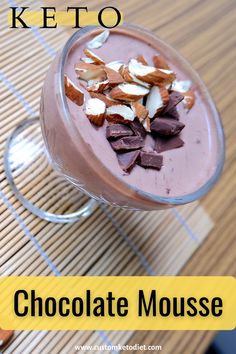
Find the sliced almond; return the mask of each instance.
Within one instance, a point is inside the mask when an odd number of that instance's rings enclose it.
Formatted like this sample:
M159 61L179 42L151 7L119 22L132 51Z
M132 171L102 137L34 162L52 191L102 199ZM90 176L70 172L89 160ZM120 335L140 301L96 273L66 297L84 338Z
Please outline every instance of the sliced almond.
M154 55L153 60L154 66L157 68L161 69L165 69L169 70L170 68L165 59L160 55Z
M106 108L106 107L105 103L101 100L97 98L90 98L86 103L85 109L85 113L90 121L96 125L98 126L102 126L104 122L105 117L104 116Z
M114 101L116 100L111 99L104 94L102 93L90 92L90 96L93 98L97 98L101 100L105 103L106 107L110 107L115 105L119 105L122 104L118 101Z
M182 102L183 102L184 106L187 110L191 110L191 109L193 106L195 102L195 96L194 92L189 90L190 91L185 92L184 94L184 98Z
M92 80L94 80L103 81L107 79L106 73L103 68L98 66L94 64L80 62L76 64L75 69L79 79L87 81Z
M131 108L132 108L134 112L136 117L138 118L141 123L147 118L149 112L148 112L147 108L140 103L138 102L134 102L131 104Z
M125 105L113 105L115 106L111 106L106 109L106 119L110 122L121 122L125 123L131 121L133 121L135 118L135 114L133 110L127 106Z
M147 97L146 108L148 109L150 118L153 118L159 114L164 108L168 103L169 99L169 95L167 89L163 87L153 86L148 96Z
M87 43L87 48L91 49L95 49L99 48L106 42L108 38L110 33L109 30L102 31L99 35L95 36L92 40Z
M117 86L110 91L110 97L117 100L127 101L129 102L136 101L143 97L149 93L149 89L139 85L126 83L124 83Z
M90 50L86 48L84 49L84 53L88 58L92 59L95 64L100 65L104 65L105 63L100 57L95 54Z
M172 85L171 89L178 92L183 93L189 91L191 89L192 83L190 80L174 80L172 84Z
M136 58L138 59L136 60L144 65L148 65L147 61L146 60L143 55L140 55Z
M88 83L87 89L90 93L92 91L98 93L103 93L109 86L109 81L107 80L101 81L92 80L88 81Z
M144 128L147 132L151 132L151 127L150 129L151 125L151 122L149 117L147 115L146 119L142 122L142 124Z
M106 67L108 67L112 69L117 72L119 72L119 71L121 67L124 63L121 61L114 61L112 62L111 62L107 64L106 63Z
M150 88L150 86L149 84L142 81L137 78L132 74L129 71L128 67L126 65L122 65L119 71L120 71L121 76L123 77L126 82L130 83L134 83L138 84L147 88Z
M175 75L173 71L155 68L155 67L144 65L136 60L137 59L131 59L128 66L129 70L129 72L135 76L142 81L146 82L152 85L162 85L167 84L171 82L175 79Z
M106 71L107 78L109 82L110 86L112 86L120 84L124 82L124 80L120 73L106 66L104 68L105 73Z
M85 63L92 64L94 64L94 61L90 58L86 57L82 57L81 60L82 61Z
M84 93L69 79L67 75L64 75L64 81L65 93L68 98L75 103L80 106L83 105L84 101Z
M122 65L119 70L119 71L121 75L125 81L130 83L134 81L133 80L130 74L127 66L126 65Z

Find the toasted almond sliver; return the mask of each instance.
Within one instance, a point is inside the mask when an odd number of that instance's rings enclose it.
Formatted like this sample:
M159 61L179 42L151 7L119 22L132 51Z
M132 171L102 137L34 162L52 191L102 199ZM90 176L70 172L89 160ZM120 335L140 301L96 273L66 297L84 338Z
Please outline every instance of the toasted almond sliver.
M88 82L87 91L91 92L91 91L99 93L103 93L109 86L109 81L107 80L101 81L91 80L89 81Z
M153 62L155 67L161 69L168 69L168 70L170 69L169 66L164 58L160 55L155 55L153 58Z
M111 62L105 65L105 66L110 68L117 72L119 72L119 71L121 67L124 63L121 61L114 61L112 62Z
M102 31L99 35L95 36L92 40L87 43L87 48L91 49L95 49L99 48L106 42L108 38L110 33L109 30Z
M117 86L110 91L110 97L116 100L120 100L129 102L136 101L143 97L149 93L149 89L139 85L126 83L124 83Z
M137 59L131 59L128 66L129 70L129 72L139 79L140 80L148 83L152 85L161 85L166 84L172 82L175 78L175 74L171 71L170 70L158 69L154 67L150 66L144 65L136 60Z
M105 117L104 116L106 108L106 106L104 102L96 98L91 98L86 102L85 109L85 113L90 121L98 126L102 126L104 122Z
M147 116L146 118L142 123L143 126L147 132L151 132L151 127L150 129L151 125L151 122L149 117Z
M110 86L112 86L120 84L124 82L124 80L120 73L118 72L117 72L111 68L104 66L104 71L106 72L107 78L109 82Z
M191 109L193 106L195 102L195 96L194 92L189 90L190 91L185 92L184 94L184 98L182 102L183 102L184 106L187 110L191 110Z
M92 64L94 64L94 61L90 58L86 57L82 57L81 60L82 61L85 63Z
M100 65L104 65L105 63L100 57L95 54L90 50L86 48L84 49L84 53L88 58L92 59L95 64Z
M105 72L103 68L93 64L81 62L80 62L76 64L75 69L76 72L79 79L87 81L92 80L104 81L107 77Z
M138 59L136 60L144 65L148 65L147 61L146 60L143 55L140 55L136 58Z
M90 96L93 98L97 98L101 100L105 103L106 107L110 107L115 105L119 105L122 104L118 101L114 101L116 100L111 99L108 97L103 93L90 92Z
M150 86L149 84L142 81L137 78L132 74L129 71L128 67L126 65L122 65L120 69L120 73L126 82L130 83L134 83L138 84L147 88L150 88Z
M142 123L147 117L149 112L148 112L147 108L140 103L138 102L133 102L131 105L131 107L134 111L135 115L139 120Z
M174 80L172 84L172 85L171 89L178 92L183 93L189 91L192 85L192 82L189 80Z
M65 93L67 97L75 103L80 106L83 105L84 101L84 93L69 79L67 75L64 75L64 81Z
M133 121L135 118L135 114L133 110L127 106L125 105L113 105L115 106L108 107L106 110L106 119L111 122L122 122Z
M149 95L147 97L146 108L148 109L149 113L149 117L152 118L159 114L168 103L169 101L169 95L167 89L163 87L153 86L150 91Z

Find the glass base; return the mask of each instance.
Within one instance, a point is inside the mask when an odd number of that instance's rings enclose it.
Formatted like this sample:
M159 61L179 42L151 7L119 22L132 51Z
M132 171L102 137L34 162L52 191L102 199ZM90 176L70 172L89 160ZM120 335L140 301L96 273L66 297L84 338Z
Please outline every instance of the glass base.
M72 223L90 215L97 206L96 201L88 197L77 189L54 170L50 164L45 147L40 127L39 118L28 119L19 124L10 136L7 142L4 154L4 166L7 179L17 199L31 212L40 218L51 222L60 223Z

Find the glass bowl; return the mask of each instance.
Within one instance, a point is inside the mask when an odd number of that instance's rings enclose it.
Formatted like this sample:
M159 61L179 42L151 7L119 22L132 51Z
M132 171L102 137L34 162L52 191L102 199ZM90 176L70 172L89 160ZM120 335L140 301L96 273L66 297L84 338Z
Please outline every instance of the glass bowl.
M82 192L99 201L110 205L137 210L144 210L163 209L192 202L204 196L214 185L219 178L223 169L225 152L224 145L224 135L220 117L213 101L205 85L189 63L174 49L165 43L152 33L142 28L129 24L125 24L119 27L119 31L127 30L136 33L146 41L155 41L158 47L159 52L176 64L176 66L182 68L204 101L207 105L210 115L212 130L216 141L217 157L217 163L213 172L205 183L192 193L173 197L160 196L143 191L134 186L127 183L120 179L95 156L84 140L71 116L64 90L64 72L68 54L76 42L85 35L98 33L102 31L101 28L91 27L87 27L75 32L67 42L64 47L57 55L50 67L45 80L42 92L40 114L40 119L44 140L50 161L53 167L66 179Z

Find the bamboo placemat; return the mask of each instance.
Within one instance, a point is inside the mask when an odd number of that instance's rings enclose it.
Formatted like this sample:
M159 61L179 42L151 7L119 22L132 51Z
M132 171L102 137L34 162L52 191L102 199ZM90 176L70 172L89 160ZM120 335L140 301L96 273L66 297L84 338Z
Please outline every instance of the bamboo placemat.
M0 232L0 275L162 275L176 275L195 251L199 247L213 227L213 223L201 205L196 203L167 211L151 212L135 212L121 210L99 205L91 217L71 225L52 224L39 219L27 211L14 196L7 183L3 167L3 155L6 139L17 124L27 118L37 116L38 112L40 92L46 70L55 54L68 38L68 34L61 29L51 30L39 30L39 29L12 31L8 29L5 22L1 20L1 65L0 78L1 82L0 93L1 110L0 127L0 196L1 200L0 211L1 215ZM4 349L4 353L54 353L73 353L75 345L125 344L134 334L130 331L76 331L59 332L51 331L24 331L15 333L13 341ZM12 1L5 1L1 8L6 13L8 6L16 4ZM41 5L39 1L28 1L27 6L34 8Z

